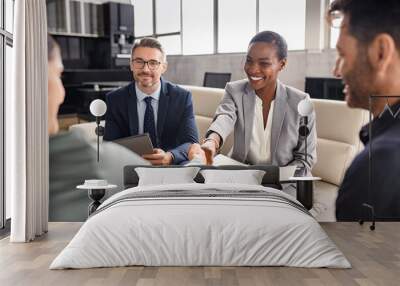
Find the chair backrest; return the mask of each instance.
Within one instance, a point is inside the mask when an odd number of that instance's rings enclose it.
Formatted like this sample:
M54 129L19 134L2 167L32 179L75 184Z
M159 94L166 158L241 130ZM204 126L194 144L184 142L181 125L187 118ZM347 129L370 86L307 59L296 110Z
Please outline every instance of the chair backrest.
M345 102L341 101L317 99L312 99L316 113L317 143L317 162L312 171L314 176L320 177L327 182L336 185L340 185L346 170L358 152L362 150L363 146L359 139L359 131L363 125L367 123L368 117L368 112L364 110L349 108Z
M193 86L181 86L184 88L192 92L193 103L196 123L198 129L200 142L203 140L206 132L210 126L216 110L218 106L221 101L224 94L224 89ZM231 134L226 140L220 152L225 155L229 152L232 147L233 143L233 134Z
M231 79L231 73L221 73L209 72L205 72L203 83L204 88L205 87L224 88L225 88L226 83L230 81Z
M96 126L96 122L84 122L86 123L82 123L71 125L69 128L69 130L75 132L79 132L90 142L96 142L97 140L97 136L95 132ZM100 125L104 127L105 126L105 122L103 119L100 123ZM102 142L102 137L100 137L100 142Z

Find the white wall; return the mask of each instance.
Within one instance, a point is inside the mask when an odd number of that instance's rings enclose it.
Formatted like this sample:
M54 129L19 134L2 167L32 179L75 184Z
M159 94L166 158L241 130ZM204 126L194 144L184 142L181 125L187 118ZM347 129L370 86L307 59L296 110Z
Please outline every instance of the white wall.
M239 54L225 54L209 55L187 56L168 56L168 69L165 75L165 78L175 83L182 84L202 86L205 72L228 72L232 73L232 81L241 79L246 77L243 71L243 66L245 58L245 54L241 53ZM288 64L286 69L281 73L280 78L283 82L299 89L304 90L305 82L305 77L332 77L332 70L336 57L336 50L326 50L320 52L292 51L288 53Z

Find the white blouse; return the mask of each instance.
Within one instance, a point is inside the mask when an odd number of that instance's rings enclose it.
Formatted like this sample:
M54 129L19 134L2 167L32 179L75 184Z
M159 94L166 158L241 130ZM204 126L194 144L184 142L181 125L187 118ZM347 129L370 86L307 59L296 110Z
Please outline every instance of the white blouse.
M269 112L265 129L264 130L263 109L263 104L261 99L257 95L256 97L255 112L251 139L250 140L250 146L249 151L247 157L247 161L251 164L271 164L271 134L272 122L274 107L274 100L272 100Z

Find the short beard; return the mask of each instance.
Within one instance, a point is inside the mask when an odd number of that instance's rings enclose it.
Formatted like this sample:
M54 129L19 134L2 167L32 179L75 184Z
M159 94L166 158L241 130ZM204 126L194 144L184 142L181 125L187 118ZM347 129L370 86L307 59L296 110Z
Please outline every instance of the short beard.
M361 44L358 44L358 50L357 57L354 63L353 69L347 73L347 74L344 78L345 82L349 85L350 91L350 98L348 102L350 107L356 107L360 108L369 109L369 96L374 93L374 89L373 89L375 77L375 73L371 65L368 60L367 48Z

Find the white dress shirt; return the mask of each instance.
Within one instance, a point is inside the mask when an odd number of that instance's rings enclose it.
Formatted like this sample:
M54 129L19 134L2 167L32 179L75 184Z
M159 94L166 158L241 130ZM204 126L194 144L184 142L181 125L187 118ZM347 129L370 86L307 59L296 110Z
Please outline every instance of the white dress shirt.
M251 138L249 151L247 157L247 161L251 164L271 164L271 134L272 122L274 107L274 100L272 100L269 112L265 129L264 130L263 108L263 104L261 99L257 95L256 97L255 112Z
M146 108L146 103L144 99L149 96L153 98L151 102L151 104L153 108L154 113L155 127L157 131L157 121L158 109L160 93L161 89L161 84L159 87L155 92L149 95L143 92L138 88L137 84L135 84L135 87L137 99L137 103L138 125L138 134L143 134L144 127L143 127Z

